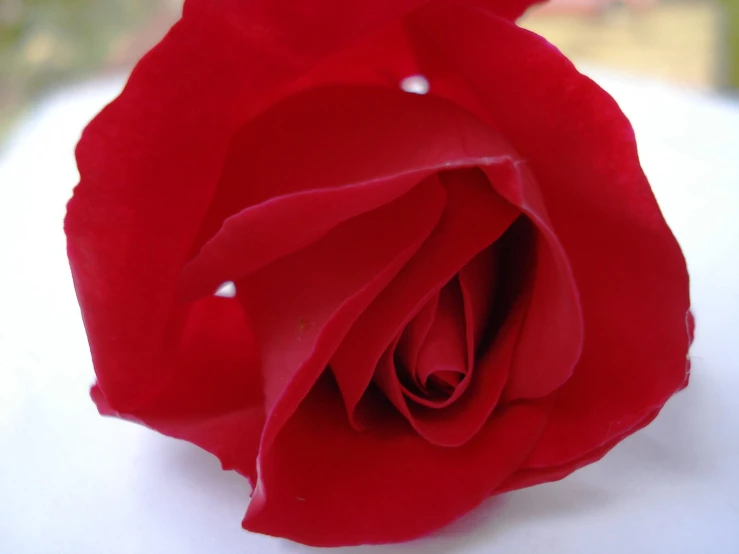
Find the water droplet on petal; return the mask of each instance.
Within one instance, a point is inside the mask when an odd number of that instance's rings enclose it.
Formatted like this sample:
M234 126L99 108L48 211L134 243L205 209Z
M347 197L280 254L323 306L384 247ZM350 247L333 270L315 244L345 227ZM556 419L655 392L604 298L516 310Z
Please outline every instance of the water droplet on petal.
M236 296L236 289L235 284L231 281L227 281L218 287L215 293L215 297L216 296L227 298L232 298Z
M407 92L422 95L428 93L430 87L429 82L423 75L413 75L405 78L400 82L400 88Z

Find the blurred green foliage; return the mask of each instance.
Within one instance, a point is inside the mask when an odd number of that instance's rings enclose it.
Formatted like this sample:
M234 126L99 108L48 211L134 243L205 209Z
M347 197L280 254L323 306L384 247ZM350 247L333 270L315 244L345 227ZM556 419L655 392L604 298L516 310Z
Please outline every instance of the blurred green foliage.
M727 85L731 88L735 90L739 89L739 0L722 0L725 14L725 39L726 57Z
M41 91L108 66L114 67L126 63L126 50L130 48L131 30L140 28L166 4L170 11L174 10L175 2L168 0L0 0L0 135L20 107L26 105Z

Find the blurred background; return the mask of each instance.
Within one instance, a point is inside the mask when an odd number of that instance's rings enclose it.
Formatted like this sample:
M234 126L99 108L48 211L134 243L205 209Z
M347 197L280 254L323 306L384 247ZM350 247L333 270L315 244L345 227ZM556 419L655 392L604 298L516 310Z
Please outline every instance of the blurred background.
M546 37L576 62L654 78L690 88L735 92L739 86L739 0L554 0L544 6L533 9L522 21L522 25ZM0 0L0 142L40 95L51 89L74 81L128 70L141 55L157 41L178 16L182 0Z

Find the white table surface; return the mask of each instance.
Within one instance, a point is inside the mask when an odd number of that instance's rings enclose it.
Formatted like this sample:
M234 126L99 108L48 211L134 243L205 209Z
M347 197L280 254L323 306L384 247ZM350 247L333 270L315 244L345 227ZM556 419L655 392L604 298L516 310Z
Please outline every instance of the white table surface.
M66 260L62 222L65 205L77 178L72 149L85 122L118 91L123 81L116 79L71 88L49 97L17 132L0 156L0 554L155 554L308 553L316 549L241 531L240 524L248 499L248 484L234 472L222 472L216 459L197 448L125 422L99 417L87 394L94 375ZM337 550L355 553L391 553L739 554L739 103L628 78L590 71L619 101L636 128L643 162L664 212L687 256L697 328L690 388L673 398L653 425L619 445L603 461L559 482L504 495L434 536L411 544Z

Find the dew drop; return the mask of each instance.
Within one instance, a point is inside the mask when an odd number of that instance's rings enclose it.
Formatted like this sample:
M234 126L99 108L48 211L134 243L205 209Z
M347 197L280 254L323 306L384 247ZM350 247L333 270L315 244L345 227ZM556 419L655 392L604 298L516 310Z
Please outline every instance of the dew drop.
M413 75L405 78L400 82L400 88L405 91L410 93L423 95L429 92L429 81L422 75Z
M215 297L216 296L227 298L232 298L236 296L236 289L235 284L231 281L227 281L218 287L215 293Z

